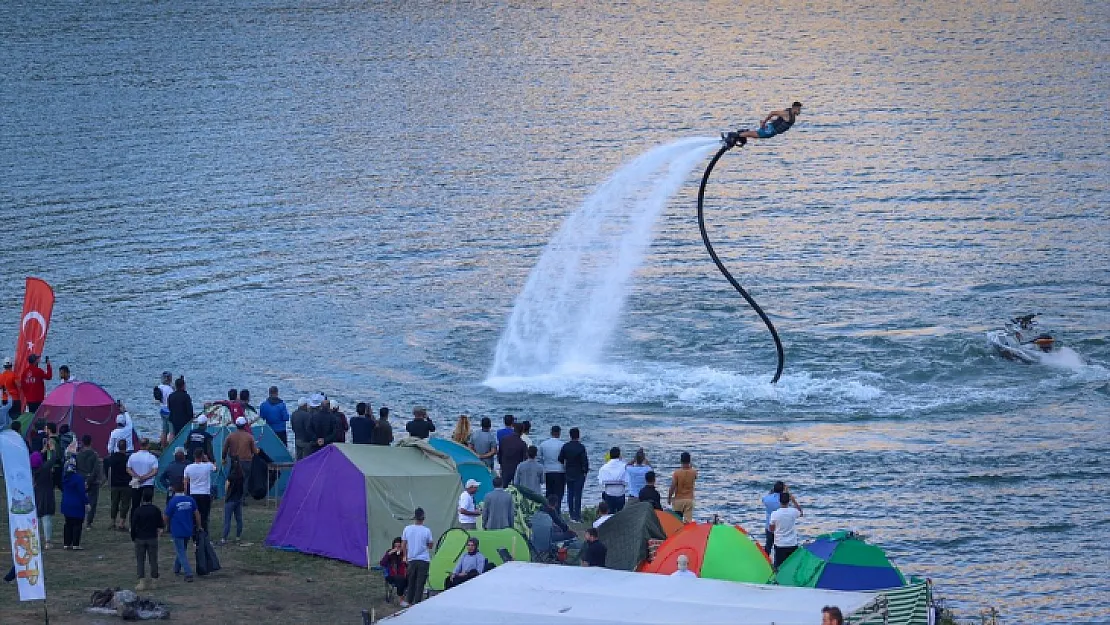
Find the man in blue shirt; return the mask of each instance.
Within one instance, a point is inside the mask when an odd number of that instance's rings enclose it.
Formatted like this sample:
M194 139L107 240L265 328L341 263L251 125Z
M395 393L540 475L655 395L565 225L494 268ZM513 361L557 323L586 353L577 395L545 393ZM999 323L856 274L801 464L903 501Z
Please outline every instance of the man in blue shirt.
M503 438L515 432L514 428L515 418L512 414L504 416L504 421L505 427L504 427L496 432L497 444L499 448Z
M271 429L286 447L288 443L286 423L290 420L290 415L284 402L279 398L279 389L275 386L270 386L267 400L262 403L259 408L259 413L262 419L269 425Z
M193 536L195 528L199 526L201 521L198 507L195 500L187 495L179 494L170 499L163 514L165 525L170 529L175 548L176 556L173 569L176 576L183 568L186 582L193 582L193 570L188 559L187 548L189 539ZM175 493L184 493L184 484L181 480L174 483L172 487Z

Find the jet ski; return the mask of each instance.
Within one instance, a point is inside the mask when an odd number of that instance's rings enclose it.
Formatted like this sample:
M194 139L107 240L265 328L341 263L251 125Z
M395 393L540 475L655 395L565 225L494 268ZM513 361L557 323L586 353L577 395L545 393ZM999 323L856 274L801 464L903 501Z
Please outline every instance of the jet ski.
M1040 362L1044 356L1059 350L1056 340L1049 334L1040 332L1035 321L1036 313L1013 318L1006 324L1004 329L987 332L987 338L992 345L1003 357L1031 364Z

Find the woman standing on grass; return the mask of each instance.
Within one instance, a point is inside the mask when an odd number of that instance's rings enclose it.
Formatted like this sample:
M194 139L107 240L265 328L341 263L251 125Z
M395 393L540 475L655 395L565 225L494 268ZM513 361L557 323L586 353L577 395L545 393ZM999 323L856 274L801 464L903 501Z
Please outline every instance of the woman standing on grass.
M82 550L80 543L85 516L89 508L89 501L86 490L85 480L76 470L75 457L71 456L66 460L62 488L61 510L65 519L63 531L63 550Z
M50 454L50 459L44 459L45 453L36 451L31 453L30 458L37 515L39 520L40 531L44 549L51 549L53 546L51 542L52 538L53 516L56 511L56 502L53 479L53 468L56 462L56 454ZM44 446L44 452L53 446L53 441L45 441Z
M245 476L242 464L238 459L233 459L225 486L225 497L223 523L223 534L219 545L225 545L229 536L231 519L233 514L236 522L236 541L240 543L243 529L243 517L242 512L245 493Z

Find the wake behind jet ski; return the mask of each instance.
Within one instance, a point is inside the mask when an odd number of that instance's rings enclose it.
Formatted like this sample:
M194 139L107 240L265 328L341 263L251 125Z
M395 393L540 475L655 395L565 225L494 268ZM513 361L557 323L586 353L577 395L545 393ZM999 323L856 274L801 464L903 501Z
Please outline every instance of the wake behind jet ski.
M1060 349L1054 337L1049 334L1041 332L1037 329L1036 312L1022 316L1016 317L1005 324L1005 329L987 332L987 339L997 351L1004 357L1030 364L1040 362L1045 355L1054 353Z

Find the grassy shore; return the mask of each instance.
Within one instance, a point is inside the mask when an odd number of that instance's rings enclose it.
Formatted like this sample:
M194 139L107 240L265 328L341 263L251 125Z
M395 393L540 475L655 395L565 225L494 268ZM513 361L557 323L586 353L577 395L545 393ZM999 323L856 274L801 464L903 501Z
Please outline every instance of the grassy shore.
M361 611L373 609L379 618L398 609L383 602L385 590L381 575L338 561L267 548L262 545L277 510L253 499L244 512L244 544L217 547L223 569L189 584L172 574L174 548L169 538L162 538L159 549L160 580L157 590L139 593L167 604L172 612L171 620L199 622L208 625L254 621L269 624L327 623L332 624L361 623ZM63 516L55 515L53 538L54 549L43 552L48 606L51 624L122 622L117 618L86 613L91 593L99 589L120 587L133 590L137 581L134 553L128 533L108 529L108 490L102 490L94 527L82 534L83 551L61 550ZM15 584L0 584L0 619L5 625L43 623L43 602L19 602ZM0 506L0 563L5 573L11 564L6 496ZM211 529L216 538L222 533L222 500L213 503ZM156 494L155 503L162 506L165 495Z

